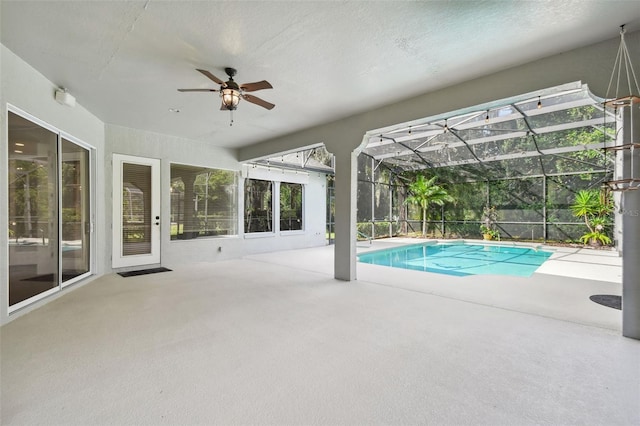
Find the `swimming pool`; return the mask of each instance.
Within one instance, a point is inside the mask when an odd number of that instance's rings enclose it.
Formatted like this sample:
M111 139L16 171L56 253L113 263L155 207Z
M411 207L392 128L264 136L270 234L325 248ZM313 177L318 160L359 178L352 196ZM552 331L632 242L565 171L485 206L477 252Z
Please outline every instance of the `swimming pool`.
M528 277L532 275L541 264L551 256L551 252L531 248L488 244L476 244L463 242L441 243L428 242L372 252L365 253L358 255L358 260L364 263L459 276L463 276L483 274L491 274Z

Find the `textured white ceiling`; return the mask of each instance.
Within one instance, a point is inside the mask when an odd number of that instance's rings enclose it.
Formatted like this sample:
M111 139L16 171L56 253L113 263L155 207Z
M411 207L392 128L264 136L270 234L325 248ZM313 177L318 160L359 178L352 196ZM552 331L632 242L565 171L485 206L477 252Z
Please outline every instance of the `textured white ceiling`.
M238 147L325 122L522 63L617 36L621 23L633 30L640 24L640 4L637 0L489 1L364 2L360 1L324 2L282 1L274 2L154 1L1 1L1 42L57 85L67 88L77 101L105 122L210 142L221 147ZM275 88L253 93L277 106L271 112L243 101L234 115L234 127L229 126L229 112L219 110L220 102L217 93L178 93L177 88L218 88L194 69L203 67L225 81L224 67L236 67L238 83L268 80ZM181 113L170 113L169 108L178 108Z

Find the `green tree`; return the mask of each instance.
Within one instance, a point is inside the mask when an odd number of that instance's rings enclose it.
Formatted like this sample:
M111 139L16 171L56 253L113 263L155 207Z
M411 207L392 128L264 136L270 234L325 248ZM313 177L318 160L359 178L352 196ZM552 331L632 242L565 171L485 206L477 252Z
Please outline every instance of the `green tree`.
M417 175L414 181L409 184L409 195L404 202L417 205L422 209L422 237L426 236L427 218L427 213L428 207L432 204L440 206L444 205L447 202L453 202L454 200L447 192L445 189L435 183L437 178L436 176L429 179L425 179L424 175Z
M613 203L609 194L604 193L593 189L589 190L582 190L577 193L574 202L570 207L576 217L582 217L589 231L579 238L583 243L598 244L611 244L611 239L605 234L605 227L609 222L609 217L613 209Z

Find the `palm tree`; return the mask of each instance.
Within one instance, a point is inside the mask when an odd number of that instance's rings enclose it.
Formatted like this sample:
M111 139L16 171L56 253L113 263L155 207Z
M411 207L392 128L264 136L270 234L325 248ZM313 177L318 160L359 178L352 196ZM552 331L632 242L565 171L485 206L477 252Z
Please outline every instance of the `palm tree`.
M574 203L570 207L576 217L582 218L590 232L594 231L590 223L590 219L595 216L598 210L598 195L595 191L589 190L580 190L575 197Z
M581 190L576 194L574 202L570 207L575 217L582 217L589 231L579 239L585 243L598 244L610 244L612 240L604 233L605 227L608 223L610 214L613 210L613 204L610 195L605 193L600 193L596 190Z
M448 202L453 202L454 200L447 192L445 189L435 183L437 176L427 179L422 175L418 175L414 181L408 185L410 195L406 198L405 203L409 203L419 205L422 210L422 236L426 237L427 215L428 207L432 204L441 206Z

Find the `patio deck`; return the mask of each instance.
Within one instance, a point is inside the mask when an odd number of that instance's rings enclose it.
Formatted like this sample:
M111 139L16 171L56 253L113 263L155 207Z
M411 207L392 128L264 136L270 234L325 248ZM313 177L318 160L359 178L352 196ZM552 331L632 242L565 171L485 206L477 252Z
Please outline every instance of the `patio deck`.
M639 424L637 403L640 391L640 342L620 336L618 311L581 300L592 291L614 292L620 284L535 273L531 280L482 277L464 281L455 277L358 264L359 280L347 283L333 280L333 246L258 255L215 263L168 265L172 272L123 278L115 274L104 276L1 327L1 424L482 424ZM372 247L395 243L386 241Z
M588 297L598 294L621 295L622 260L615 251L543 246L545 250L554 251L553 255L530 278L481 275L461 277L358 263L358 280L428 294L536 315L616 330L621 330L621 311L593 303ZM250 259L283 265L292 265L296 268L333 275L333 251L331 247L287 252L286 257L279 253L268 253L246 257ZM357 253L419 243L423 240L412 238L391 238L368 242L358 242ZM518 244L526 247L532 244Z

